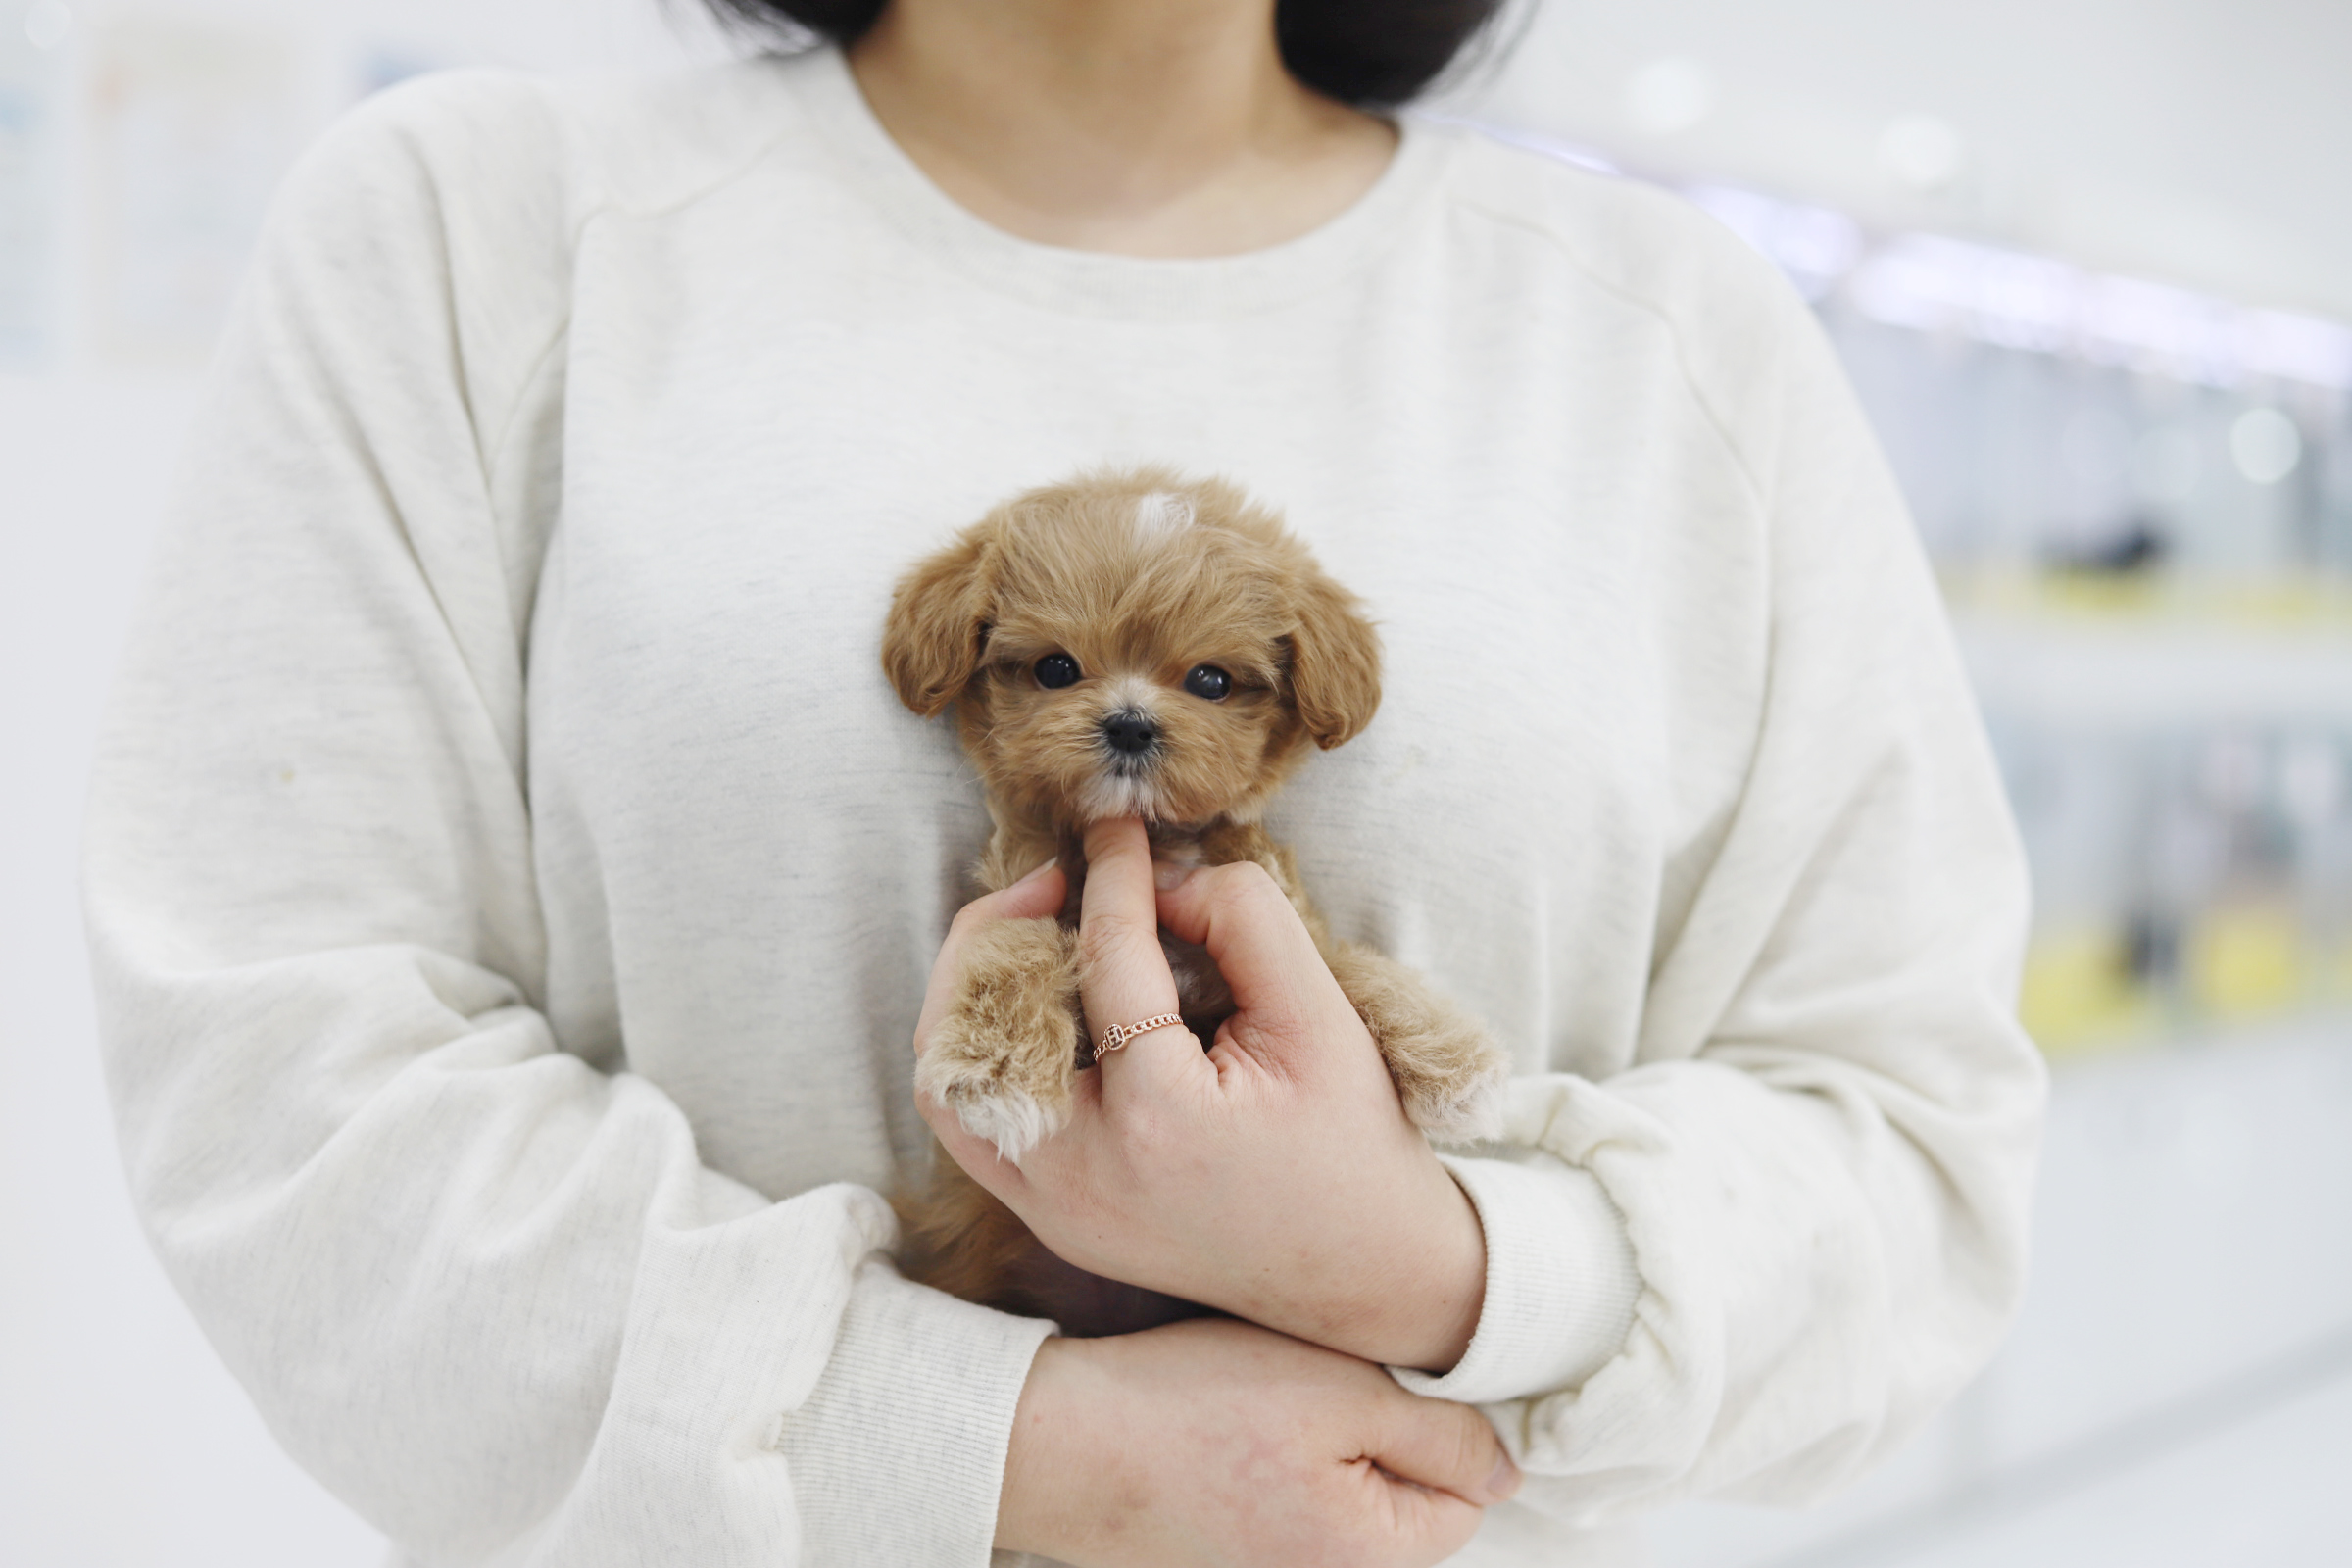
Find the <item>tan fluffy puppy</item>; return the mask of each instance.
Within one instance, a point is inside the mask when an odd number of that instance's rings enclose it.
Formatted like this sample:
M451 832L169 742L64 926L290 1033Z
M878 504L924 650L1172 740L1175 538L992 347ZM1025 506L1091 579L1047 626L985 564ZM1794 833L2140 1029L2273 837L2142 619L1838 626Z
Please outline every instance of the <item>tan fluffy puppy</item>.
M1081 1009L1076 919L1084 871L1080 835L1092 820L1132 815L1146 818L1156 858L1190 865L1256 860L1285 891L1383 1053L1409 1117L1430 1136L1456 1141L1494 1133L1506 1060L1485 1033L1407 968L1357 945L1334 942L1302 891L1292 856L1258 826L1264 805L1310 745L1336 748L1365 727L1379 704L1379 642L1353 597L1329 578L1274 516L1228 484L1152 468L1096 475L1016 496L913 568L899 584L886 626L881 662L901 700L927 718L954 705L963 748L981 775L995 828L978 875L992 892L1058 857L1071 882L1062 919L1001 921L968 948L960 988L918 1061L916 1085L1013 1161L1067 1119L1076 1073L1093 1061ZM1182 1304L1089 1277L1052 1257L1004 1207L939 1152L930 1189L900 1200L911 1275L975 1301L1060 1318L1069 1332L1119 1332L1184 1312ZM1164 935L1186 1025L1206 1042L1235 1007L1206 954Z

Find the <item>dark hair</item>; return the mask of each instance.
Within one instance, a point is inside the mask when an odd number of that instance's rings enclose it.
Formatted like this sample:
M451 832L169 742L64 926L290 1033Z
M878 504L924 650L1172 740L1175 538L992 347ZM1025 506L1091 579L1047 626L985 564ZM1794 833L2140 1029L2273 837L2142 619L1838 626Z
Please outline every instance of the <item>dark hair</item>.
M1362 109L1404 104L1427 87L1504 6L1506 0L1276 0L1276 33L1284 64L1298 81L1323 95ZM845 47L864 33L878 18L888 0L704 0L721 19L764 31L816 37Z

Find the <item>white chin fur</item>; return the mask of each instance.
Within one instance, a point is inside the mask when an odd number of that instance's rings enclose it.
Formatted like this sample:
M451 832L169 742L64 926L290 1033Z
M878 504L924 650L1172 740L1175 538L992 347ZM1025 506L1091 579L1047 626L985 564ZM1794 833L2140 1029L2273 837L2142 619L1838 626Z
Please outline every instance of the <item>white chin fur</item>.
M1150 778L1107 774L1097 777L1087 788L1078 805L1083 818L1088 821L1133 816L1155 820L1158 814L1158 792Z
M1028 1093L1016 1090L1002 1090L983 1098L961 1098L952 1102L959 1123L968 1134L993 1142L1004 1158L1017 1165L1022 1155L1058 1128L1058 1122Z

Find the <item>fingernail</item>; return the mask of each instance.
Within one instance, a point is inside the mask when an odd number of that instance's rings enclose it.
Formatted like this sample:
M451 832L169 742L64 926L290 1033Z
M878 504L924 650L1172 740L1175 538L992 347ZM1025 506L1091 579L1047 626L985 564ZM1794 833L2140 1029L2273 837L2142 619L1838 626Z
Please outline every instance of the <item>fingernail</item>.
M1519 1490L1522 1482L1521 1472L1506 1452L1501 1456L1495 1469L1487 1482L1486 1489L1490 1494L1499 1499L1508 1498Z
M1155 887L1160 891L1172 891L1182 886L1194 872L1194 867L1155 861L1153 877Z
M1012 887L1016 888L1025 886L1038 880L1058 863L1056 859L1048 859L1020 878Z

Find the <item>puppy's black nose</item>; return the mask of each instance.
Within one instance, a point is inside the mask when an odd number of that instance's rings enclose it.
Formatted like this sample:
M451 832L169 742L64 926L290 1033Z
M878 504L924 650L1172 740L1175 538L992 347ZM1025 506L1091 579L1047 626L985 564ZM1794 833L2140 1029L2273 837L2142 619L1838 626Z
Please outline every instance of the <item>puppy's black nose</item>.
M1132 756L1148 751L1156 741L1159 731L1152 719L1141 711L1128 710L1109 714L1101 721L1101 731L1107 745L1117 753Z

